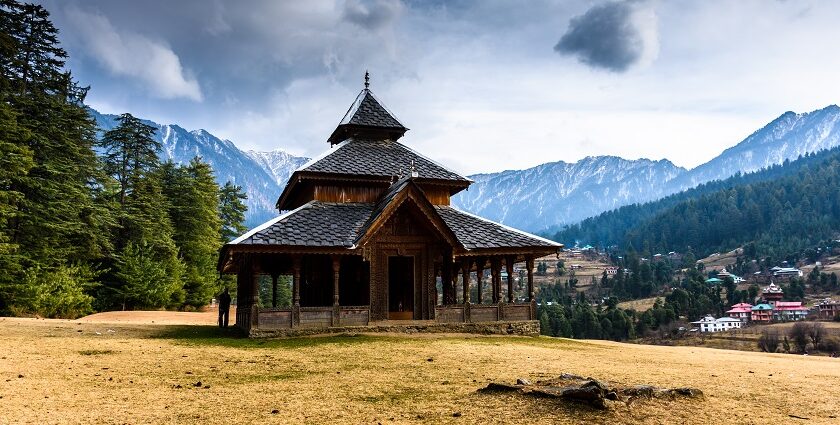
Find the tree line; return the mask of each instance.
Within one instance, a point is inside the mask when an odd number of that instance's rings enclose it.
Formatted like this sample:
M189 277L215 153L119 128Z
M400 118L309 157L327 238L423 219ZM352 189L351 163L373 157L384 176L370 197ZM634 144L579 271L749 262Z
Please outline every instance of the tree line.
M755 256L783 259L793 257L821 241L835 239L837 226L840 222L840 201L837 182L840 182L840 148L834 148L745 175L738 174L725 180L712 182L650 203L629 205L585 220L578 224L570 226L554 235L554 239L568 244L577 242L636 249L648 252L686 251L690 249L702 257L714 252L728 250L754 241Z
M205 305L226 282L220 279L215 269L219 247L244 229L245 196L241 188L230 183L220 187L214 180L213 170L198 157L185 166L159 160L160 143L154 139L155 129L127 113L118 117L118 126L97 138L97 128L84 103L89 87L82 87L64 67L68 55L59 45L57 31L43 6L0 0L0 314L36 314L49 317L75 317L99 310L130 308L195 308Z

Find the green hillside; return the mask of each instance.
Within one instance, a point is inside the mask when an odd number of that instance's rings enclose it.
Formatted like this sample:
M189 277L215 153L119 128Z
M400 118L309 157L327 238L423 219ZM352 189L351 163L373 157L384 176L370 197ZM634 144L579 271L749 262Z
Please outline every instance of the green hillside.
M690 248L699 256L740 246L753 242L757 255L777 257L790 256L823 241L835 238L840 228L840 149L833 149L811 155L754 173L734 176L726 180L713 182L654 202L627 206L590 218L556 233L553 238L570 246L576 243L625 248L629 246L649 252L686 251Z

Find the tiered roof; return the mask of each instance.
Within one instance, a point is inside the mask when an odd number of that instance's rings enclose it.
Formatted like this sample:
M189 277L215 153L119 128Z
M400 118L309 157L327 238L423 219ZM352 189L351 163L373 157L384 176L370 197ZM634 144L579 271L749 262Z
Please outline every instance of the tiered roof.
M256 228L225 246L222 255L232 247L249 247L260 250L281 247L298 249L325 248L355 249L363 244L409 199L417 206L444 240L460 255L487 253L510 255L533 254L545 255L560 249L562 245L458 210L446 205L432 205L420 185L428 185L445 188L453 194L469 186L470 180L398 142L407 130L375 97L369 89L366 75L365 88L358 96L329 139L333 148L324 155L314 159L294 172L277 202L279 210L295 208L295 202L304 204ZM376 203L342 203L307 200L306 195L316 181L337 185L354 184L371 184L384 189Z

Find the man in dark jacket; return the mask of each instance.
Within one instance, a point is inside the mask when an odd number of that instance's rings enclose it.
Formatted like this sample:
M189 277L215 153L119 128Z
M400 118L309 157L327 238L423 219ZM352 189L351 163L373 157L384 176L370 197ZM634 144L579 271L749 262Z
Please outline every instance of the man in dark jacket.
M228 288L225 288L223 293L219 297L219 326L224 328L228 328L229 316L229 312L231 301L231 297Z

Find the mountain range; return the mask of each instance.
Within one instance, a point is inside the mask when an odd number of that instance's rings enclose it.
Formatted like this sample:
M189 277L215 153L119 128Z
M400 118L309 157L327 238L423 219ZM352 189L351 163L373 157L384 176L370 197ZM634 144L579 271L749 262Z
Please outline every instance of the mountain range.
M808 154L840 145L840 107L832 105L807 113L786 112L737 144L706 163L689 170L676 166L667 160L653 161L647 159L629 160L609 156L589 157L572 164L561 162L548 163L527 169L471 176L476 182L469 189L453 198L453 205L490 219L524 230L546 232L620 206L654 200L711 181L724 179L738 173L749 173Z
M786 112L710 161L690 170L675 165L668 160L626 159L613 156L588 157L574 163L557 161L522 170L512 170L468 176L475 181L470 188L452 198L454 206L510 226L530 231L545 231L581 221L585 218L626 205L654 200L710 181L724 179L737 173L748 173L810 153L840 145L840 106L831 106L808 113ZM242 151L231 140L222 140L204 130L188 131L174 123L164 125L145 121L158 129L156 136L163 146L160 155L162 159L184 164L197 155L212 165L220 183L230 181L243 187L248 194L246 226L253 227L277 215L274 205L286 182L294 170L307 162L309 158L294 156L280 149L268 152ZM102 130L114 128L116 116L90 110Z

